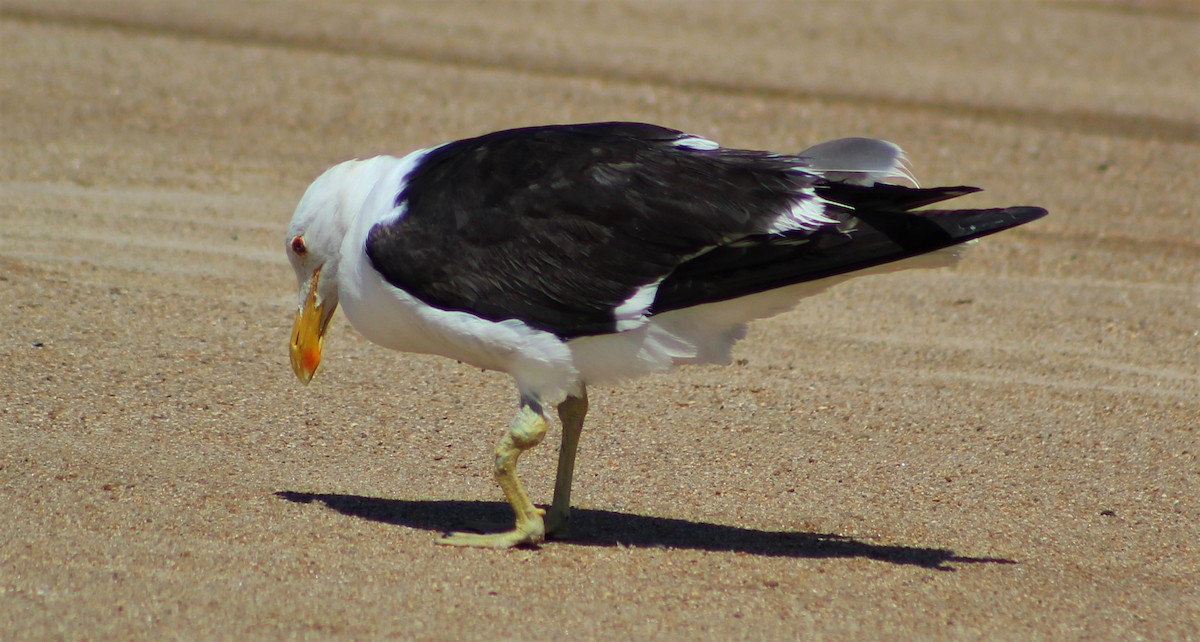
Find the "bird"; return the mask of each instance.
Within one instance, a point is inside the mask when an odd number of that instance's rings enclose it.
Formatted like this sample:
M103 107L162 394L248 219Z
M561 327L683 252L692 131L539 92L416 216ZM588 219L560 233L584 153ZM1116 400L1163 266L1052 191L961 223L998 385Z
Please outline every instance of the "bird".
M611 384L691 363L729 363L748 322L792 309L803 298L858 275L954 264L966 242L1042 218L1047 210L1031 206L947 210L918 208L979 191L975 186L920 187L900 146L874 138L844 138L821 143L795 154L726 147L704 137L644 122L598 122L528 126L483 134L395 156L347 160L328 168L303 192L287 230L286 251L298 282L298 301L289 349L294 374L307 385L317 371L329 322L339 305L352 326L368 340L397 351L438 355L512 376L517 387L518 406L495 448L492 474L515 514L515 528L500 533L444 532L438 544L501 548L535 545L567 533L576 453L588 407L587 386ZM552 408L561 422L562 436L553 495L548 510L534 505L517 474L518 458L545 438Z

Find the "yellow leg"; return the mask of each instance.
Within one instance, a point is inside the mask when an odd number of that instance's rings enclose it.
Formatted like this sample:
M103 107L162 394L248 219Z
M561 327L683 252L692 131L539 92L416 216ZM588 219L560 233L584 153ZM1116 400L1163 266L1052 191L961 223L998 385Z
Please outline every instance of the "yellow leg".
M569 532L570 500L576 453L588 407L586 389L582 388L579 396L570 396L558 406L558 413L562 424L563 432L552 504L545 518L546 533L562 536Z
M490 534L462 533L451 533L437 542L446 545L494 548L508 548L523 544L536 544L544 540L545 534L543 518L544 511L533 505L516 474L516 466L521 453L537 445L544 438L547 428L546 420L537 404L523 400L520 409L496 448L494 476L516 514L516 525L513 531Z

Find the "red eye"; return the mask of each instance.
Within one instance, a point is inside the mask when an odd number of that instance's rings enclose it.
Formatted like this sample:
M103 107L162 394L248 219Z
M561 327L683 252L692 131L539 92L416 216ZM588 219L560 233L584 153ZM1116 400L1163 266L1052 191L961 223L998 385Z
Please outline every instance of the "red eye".
M304 240L300 235L292 239L291 244L291 248L294 253L299 256L303 256L307 251L307 247Z

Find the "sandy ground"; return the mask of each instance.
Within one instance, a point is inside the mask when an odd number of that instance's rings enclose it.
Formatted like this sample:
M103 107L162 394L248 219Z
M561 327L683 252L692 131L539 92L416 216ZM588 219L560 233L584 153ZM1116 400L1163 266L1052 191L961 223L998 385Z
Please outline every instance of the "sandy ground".
M1191 1L1041 2L519 2L2 0L0 7L0 493L0 639L574 639L1200 639L1200 48L1200 12ZM655 121L745 147L797 150L826 137L873 134L905 145L924 183L983 185L963 206L1042 204L1050 218L982 242L958 268L853 281L754 327L730 368L692 368L594 394L576 482L575 538L526 551L456 550L433 545L439 531L511 519L489 477L490 450L516 399L509 379L439 359L387 353L336 320L320 376L307 388L294 381L285 353L296 287L282 251L284 227L305 185L328 164L350 157L411 149L507 126L606 119ZM557 436L522 461L534 497L548 501Z

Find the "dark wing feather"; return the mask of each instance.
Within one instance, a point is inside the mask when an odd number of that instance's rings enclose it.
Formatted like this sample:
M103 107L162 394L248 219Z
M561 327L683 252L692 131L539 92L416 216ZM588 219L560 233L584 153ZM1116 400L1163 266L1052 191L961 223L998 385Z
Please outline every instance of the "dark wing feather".
M651 311L656 314L697 305L730 299L772 289L872 267L934 251L1017 226L1045 216L1046 210L1035 207L1012 207L1003 209L898 211L885 209L845 211L831 214L843 221L838 229L823 229L812 233L750 237L704 254L682 264L659 287ZM903 203L921 201L920 195L898 193ZM910 192L927 191L899 187Z
M982 191L977 187L965 186L922 188L911 188L899 185L877 183L870 186L836 182L825 182L817 186L817 193L826 199L846 206L857 211L904 212L961 196Z
M716 246L768 229L772 221L818 179L796 169L800 159L763 152L724 149L698 150L676 144L690 136L674 130L631 122L539 127L505 131L451 143L431 151L411 173L396 202L405 212L395 223L377 226L369 235L366 250L375 268L390 282L436 308L467 311L492 320L516 318L565 338L614 331L614 310L640 287L667 277L683 260Z

